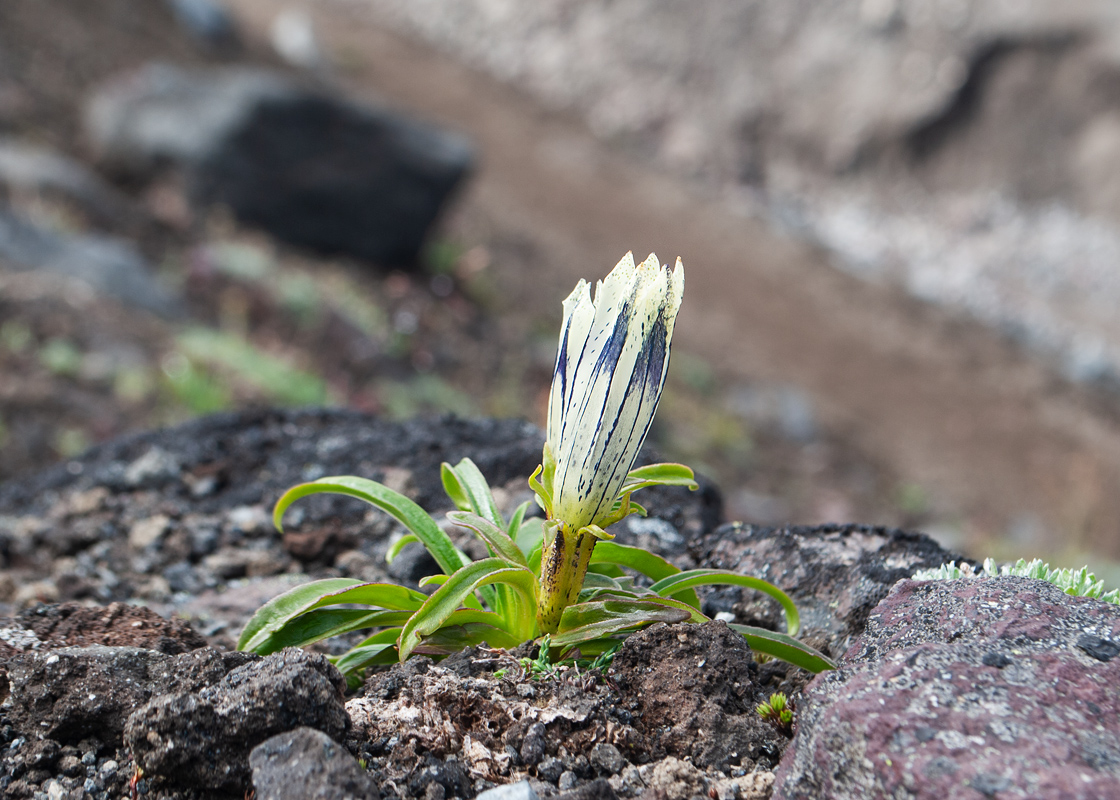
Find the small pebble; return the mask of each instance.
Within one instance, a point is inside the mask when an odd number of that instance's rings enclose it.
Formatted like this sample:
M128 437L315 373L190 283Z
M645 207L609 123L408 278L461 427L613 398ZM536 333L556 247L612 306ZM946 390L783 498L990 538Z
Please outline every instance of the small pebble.
M589 756L590 763L603 775L613 775L619 773L626 766L627 762L618 749L613 745L602 741L594 747Z
M569 770L562 773L559 778L557 783L559 791L567 791L574 788L578 783L578 776L572 771Z
M556 784L563 772L565 771L563 763L559 759L551 757L547 757L537 765L537 774L540 779L552 784Z

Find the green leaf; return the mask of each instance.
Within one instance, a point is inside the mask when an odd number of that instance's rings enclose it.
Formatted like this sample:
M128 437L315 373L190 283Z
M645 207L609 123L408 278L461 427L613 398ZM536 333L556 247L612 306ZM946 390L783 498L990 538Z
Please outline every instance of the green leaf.
M246 624L238 641L238 650L252 650L251 644L258 638L262 639L278 629L295 617L314 607L323 597L362 583L358 580L349 578L331 578L312 582L300 585L277 596L263 605Z
M441 469L441 475L444 467L454 476L458 484L458 489L468 502L470 507L461 510L471 511L499 527L504 527L504 521L493 498L489 485L476 465L469 458L465 458L453 467L445 463Z
M460 606L465 598L482 586L504 584L512 586L525 601L523 608L503 620L504 627L512 634L524 641L531 638L536 612L536 598L537 584L535 576L526 568L509 566L507 562L497 558L490 558L471 563L456 571L421 607L403 628L400 640L400 660L404 661L424 637L434 634Z
M707 618L685 604L662 598L636 599L616 598L574 604L564 609L557 632L550 640L554 646L567 646L602 637L654 622L681 622L694 618L705 622Z
M496 556L516 566L527 567L527 562L523 553L505 531L501 527L474 513L458 511L453 511L447 513L447 518L453 522L474 531L491 549Z
M418 537L413 534L406 534L398 538L389 548L385 556L385 560L387 564L391 564L407 545L413 543L420 541Z
M529 507L532 501L524 501L514 511L506 528L507 535L512 539L516 540L517 536L520 531Z
M681 574L680 569L663 558L644 549L610 542L598 542L592 554L591 564L614 564L630 568L656 582ZM695 592L691 588L685 587L666 594L677 600L686 603L696 609L700 609L700 602Z
M686 466L675 463L660 463L634 469L629 472L619 494L633 491L652 486L684 486L694 491L698 489L700 485L695 481L693 471Z
M420 506L408 498L375 481L351 476L336 476L298 485L290 489L278 500L274 510L273 520L277 530L282 531L282 517L287 508L295 501L309 495L320 493L342 494L358 498L390 514L415 535L422 542L445 573L449 574L470 561L454 545L450 539Z
M272 599L258 610L246 625L238 642L238 650L254 652L274 633L302 614L324 606L343 604L363 604L389 610L412 611L419 609L428 598L421 593L395 584L365 583L350 578L334 578L321 580L298 586Z
M486 642L493 647L514 648L523 642L520 638L499 627L482 623L466 623L459 625L446 625L430 635L423 637L420 643L413 649L412 654L435 656L449 655L461 651L466 648Z
M333 661L335 665L344 675L349 675L369 666L391 664L397 661L395 641L389 642L375 643L356 646Z
M319 608L305 613L292 620L257 644L252 650L263 656L289 647L301 647L351 631L390 625L397 626L403 625L412 614L408 611L373 611L362 609Z
M463 511L472 511L472 506L466 491L451 465L446 462L442 462L440 469L441 480L446 494L456 507Z
M583 587L584 590L593 589L609 589L619 591L624 589L617 580L610 576L589 571L585 576Z
M518 530L514 538L518 546L527 557L535 550L541 549L543 541L545 520L539 518L531 518L524 521Z
M761 579L742 575L726 570L698 569L678 573L659 580L649 587L651 591L664 595L673 595L685 588L692 588L704 585L734 585L758 590L776 599L782 606L785 613L788 634L795 637L800 627L799 614L795 604L789 596L777 587L770 583Z
M787 635L755 627L730 623L729 627L743 635L754 652L766 654L803 668L813 673L817 673L836 668L836 664L817 650Z

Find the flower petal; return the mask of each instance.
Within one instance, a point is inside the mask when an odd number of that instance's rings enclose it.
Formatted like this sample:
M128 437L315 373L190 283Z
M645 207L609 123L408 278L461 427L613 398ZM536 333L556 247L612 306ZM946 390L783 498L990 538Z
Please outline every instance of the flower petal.
M565 317L549 406L548 441L556 457L553 516L578 529L608 514L648 431L664 384L672 332L683 291L683 269L678 258L674 270L662 269L654 254L636 267L629 252L604 280L597 284L594 301L582 280L564 304Z

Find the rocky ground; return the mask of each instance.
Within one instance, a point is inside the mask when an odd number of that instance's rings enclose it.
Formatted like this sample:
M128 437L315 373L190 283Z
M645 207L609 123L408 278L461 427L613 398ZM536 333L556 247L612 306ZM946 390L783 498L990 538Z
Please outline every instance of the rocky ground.
M292 482L329 473L358 472L387 480L438 515L447 508L436 478L439 461L470 456L495 484L499 503L510 507L527 494L522 481L539 456L540 431L523 423L455 420L391 423L352 412L271 411L219 416L115 441L32 478L6 482L0 492L3 574L18 596L0 630L4 699L0 709L2 787L11 798L240 797L253 788L258 798L335 797L465 798L504 791L547 797L767 798L974 797L1108 798L1120 784L1114 666L1120 647L1120 609L1100 601L1070 597L1046 583L1015 578L913 583L912 572L954 557L923 535L870 527L769 528L721 524L719 490L664 490L647 498L651 516L617 525L619 540L648 547L686 566L714 566L763 576L790 592L802 611L805 640L839 660L840 669L818 677L760 658L720 620L701 626L655 626L629 639L606 670L529 671L516 657L535 654L474 648L435 664L423 656L372 674L353 693L325 657L340 643L258 657L230 650L237 632L260 603L300 581L333 575L414 583L433 568L420 552L407 550L389 567L383 556L398 527L390 518L343 498L315 497L294 509L283 536L266 523L268 506ZM703 595L704 612L723 620L778 628L779 608L748 590L724 588ZM754 707L777 689L789 694L796 712L792 736L760 718Z

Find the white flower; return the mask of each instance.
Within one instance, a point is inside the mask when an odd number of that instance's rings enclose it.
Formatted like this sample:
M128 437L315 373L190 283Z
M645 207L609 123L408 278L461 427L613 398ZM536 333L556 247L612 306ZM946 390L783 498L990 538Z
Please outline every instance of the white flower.
M673 270L661 266L653 253L638 266L629 252L597 287L593 300L589 285L582 279L564 303L564 317L548 409L547 442L555 463L550 516L574 532L607 518L644 441L660 399L668 366L672 333L683 294L684 272L679 257Z

